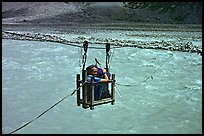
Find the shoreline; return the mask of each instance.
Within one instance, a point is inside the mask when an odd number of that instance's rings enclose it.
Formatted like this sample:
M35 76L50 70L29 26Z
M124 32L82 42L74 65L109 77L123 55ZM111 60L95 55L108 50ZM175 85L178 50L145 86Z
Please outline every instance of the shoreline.
M58 24L48 23L43 24L23 23L16 23L2 24L2 30L5 29L12 29L20 31L38 30L45 30L43 31L56 30L54 31L60 30L62 33L64 29L64 33L65 32L69 31L69 29L80 30L88 29L99 30L122 30L135 31L139 30L144 31L169 31L196 32L202 32L202 25L194 24L161 24L153 23L155 24L149 23L140 23L124 22L114 23L116 22L110 23L83 23L85 24L79 23L70 22L68 23L62 23ZM63 30L62 28L63 26Z
M56 24L27 24L29 23L21 24L2 24L2 39L28 40L39 41L48 41L62 43L64 44L73 43L79 44L84 42L84 40L88 41L91 44L103 44L109 42L111 45L121 47L134 47L146 49L158 49L174 51L178 51L194 53L200 54L202 57L202 45L193 44L196 42L200 42L202 39L202 25L176 24L161 24L139 23L130 23L126 22L112 23L92 23L94 24L86 23L83 24L79 23L68 22L70 23Z
M112 46L117 47L130 47L146 49L158 49L170 51L179 51L183 52L196 53L202 56L202 47L200 48L192 44L192 42L186 42L180 43L172 41L147 41L143 41L126 40L107 38L100 38L100 39L92 37L88 38L82 37L82 36L75 39L69 40L65 38L61 38L61 37L55 35L35 33L22 33L8 32L2 31L2 39L24 40L33 41L50 42L54 42L64 44L68 44L66 45L73 44L81 44L85 41L87 41L91 44L104 44L108 43ZM74 45L77 46L79 45Z

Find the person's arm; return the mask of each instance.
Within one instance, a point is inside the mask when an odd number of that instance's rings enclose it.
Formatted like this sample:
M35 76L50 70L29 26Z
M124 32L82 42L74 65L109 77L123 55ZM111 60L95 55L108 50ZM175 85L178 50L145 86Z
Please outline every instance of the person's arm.
M109 82L110 81L106 73L106 69L103 69L104 79L101 79L101 82Z

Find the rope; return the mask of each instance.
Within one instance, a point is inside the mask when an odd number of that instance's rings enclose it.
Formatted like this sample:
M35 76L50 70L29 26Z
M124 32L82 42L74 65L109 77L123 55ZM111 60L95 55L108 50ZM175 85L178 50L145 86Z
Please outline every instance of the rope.
M84 83L71 93L71 96L81 87L86 83L88 82L86 80Z
M86 82L85 82L75 90L70 94L69 94L54 104L49 108L33 119L20 127L16 129L9 133L10 134L14 133L19 130L25 127L31 123L39 118L47 112L53 108L68 97L73 95L79 88L83 86Z
M156 73L166 62L168 62L173 55L172 53L171 56L160 66L154 71L151 75L141 82L137 84L124 84L116 83L117 85L124 86L137 86L145 82L151 78L152 80L153 78L153 76L152 75Z
M119 92L120 88L119 90L118 86L115 85L116 89L116 91L120 97L122 97L120 91Z

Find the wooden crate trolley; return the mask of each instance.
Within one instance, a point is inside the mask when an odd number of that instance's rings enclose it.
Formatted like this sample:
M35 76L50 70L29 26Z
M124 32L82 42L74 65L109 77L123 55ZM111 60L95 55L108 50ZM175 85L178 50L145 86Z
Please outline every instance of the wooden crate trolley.
M104 98L98 100L94 100L94 84L101 84L99 83L94 82L94 77L92 78L90 83L87 82L87 70L86 72L85 67L86 59L87 55L86 55L88 47L88 42L86 41L84 41L83 45L84 49L83 62L82 75L80 80L80 74L78 74L76 75L76 79L77 97L77 106L80 106L82 103L82 107L86 109L86 108L90 108L90 110L93 110L94 108L94 106L109 103L111 103L111 105L114 105L115 101L115 74L111 74L111 78L109 82L106 84L108 84L107 87L108 90L111 90L111 94L110 97ZM109 70L108 67L110 55L109 53L110 49L110 45L108 42L106 45L106 68L107 72ZM90 99L91 100L87 101L87 85L89 85L91 86L91 90ZM98 64L99 62L95 59ZM82 87L82 90L79 88ZM110 84L110 88L109 86Z

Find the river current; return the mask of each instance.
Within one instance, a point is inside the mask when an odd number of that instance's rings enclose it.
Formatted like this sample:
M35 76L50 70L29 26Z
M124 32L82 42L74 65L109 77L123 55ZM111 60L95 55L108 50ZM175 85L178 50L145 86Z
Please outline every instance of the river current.
M202 134L202 56L194 53L145 49L127 47L121 48L115 48L111 47L111 53L110 72L116 74L116 98L115 105L107 104L95 106L94 110L84 109L76 104L76 93L72 96L68 97L46 113L25 127L14 133L27 134L82 134L157 134ZM54 104L67 95L72 93L76 88L76 74L81 74L83 50L81 48L49 42L26 41L2 39L2 133L9 133L27 123L35 118ZM87 66L90 64L95 64L94 58L96 58L102 63L102 67L105 67L105 50L99 49L93 49L89 48L87 55ZM89 45L97 47L99 45Z

